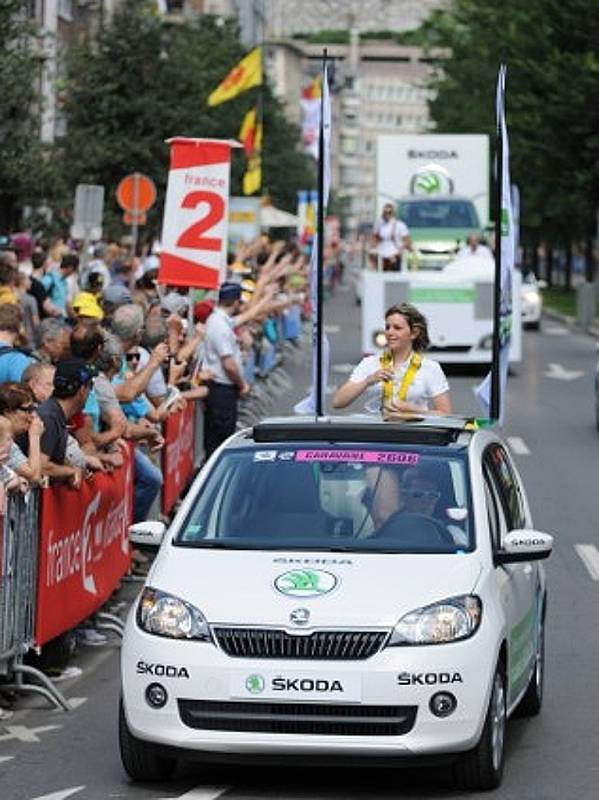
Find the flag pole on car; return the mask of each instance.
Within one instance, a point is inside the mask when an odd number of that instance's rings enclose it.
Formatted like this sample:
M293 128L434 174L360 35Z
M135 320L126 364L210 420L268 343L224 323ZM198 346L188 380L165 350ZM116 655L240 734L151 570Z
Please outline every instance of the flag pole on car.
M323 303L324 219L328 202L331 179L330 157L331 111L328 78L327 50L323 49L322 83L318 145L318 203L315 235L313 240L310 261L310 289L312 312L312 346L313 368L312 385L310 394L294 406L294 413L299 414L313 414L317 417L323 416L325 411L325 395L328 378L329 346L324 330L323 313Z
M491 370L486 377L475 389L475 394L487 416L493 421L503 423L511 338L512 306L512 284L515 255L515 247L509 164L509 149L505 111L505 87L507 68L503 61L499 65L496 96L496 202L495 225L495 276L493 302L493 325Z
M316 341L317 345L316 360L316 407L315 412L317 417L321 417L323 413L323 355L322 351L323 331L323 286L324 232L324 214L325 210L324 189L324 148L325 144L324 129L324 119L325 85L328 89L327 66L327 50L323 49L323 76L320 109L318 160L318 197L316 242L317 246L317 303L313 313L316 312Z

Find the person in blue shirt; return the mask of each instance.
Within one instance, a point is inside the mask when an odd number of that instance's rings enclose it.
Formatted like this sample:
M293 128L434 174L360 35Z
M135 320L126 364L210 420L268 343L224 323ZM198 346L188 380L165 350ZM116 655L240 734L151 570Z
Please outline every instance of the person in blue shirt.
M13 304L0 304L0 384L9 381L20 382L23 372L34 361L31 357L20 350L15 346L21 334L22 316L19 307Z
M59 269L58 271L51 270L45 273L41 279L42 284L48 293L48 296L51 301L60 311L65 318L68 311L68 278L78 271L79 263L79 258L76 254L68 253L62 257Z

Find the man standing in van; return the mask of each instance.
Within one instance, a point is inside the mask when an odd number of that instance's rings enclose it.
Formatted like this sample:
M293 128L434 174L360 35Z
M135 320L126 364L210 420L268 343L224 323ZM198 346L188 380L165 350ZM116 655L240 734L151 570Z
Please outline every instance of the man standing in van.
M394 205L389 202L384 205L381 216L374 225L372 237L375 250L372 254L374 258L374 266L380 268L384 271L398 271L400 267L401 257L404 249L411 249L411 244L409 230L407 226L403 221L396 219Z

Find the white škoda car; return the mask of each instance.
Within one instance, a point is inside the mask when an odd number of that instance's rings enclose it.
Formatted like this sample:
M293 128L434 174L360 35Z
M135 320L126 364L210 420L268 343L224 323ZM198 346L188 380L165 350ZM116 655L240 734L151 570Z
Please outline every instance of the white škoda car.
M462 419L440 418L400 424L345 417L316 422L298 419L268 421L229 439L211 459L194 484L166 536L160 522L133 525L132 540L162 545L142 591L128 618L122 651L121 752L124 768L134 780L156 780L168 778L180 758L199 756L208 761L274 759L406 765L421 756L451 763L460 787L484 790L498 785L502 776L506 719L514 712L537 714L542 702L546 581L541 561L551 553L552 537L534 530L523 484L502 441L489 430L475 430Z

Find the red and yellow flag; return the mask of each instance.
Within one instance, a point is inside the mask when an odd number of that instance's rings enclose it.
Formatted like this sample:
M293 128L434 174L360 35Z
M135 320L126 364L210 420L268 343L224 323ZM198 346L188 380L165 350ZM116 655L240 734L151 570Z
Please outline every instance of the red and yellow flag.
M243 177L243 182L242 187L244 195L253 195L261 189L262 174L261 155L259 151L248 160L246 171Z
M263 127L262 123L258 121L257 108L253 107L245 114L239 133L239 139L243 144L245 153L248 160L246 171L243 177L243 195L250 195L255 193L261 189L261 156Z
M305 100L313 100L320 99L322 92L322 80L320 75L318 75L302 90L302 98Z
M220 84L208 97L208 106L214 106L230 100L249 89L262 84L262 47L256 47L236 65Z
M247 159L253 155L255 151L260 151L262 144L262 123L257 122L257 110L254 106L245 114L239 133L239 138L243 145Z

